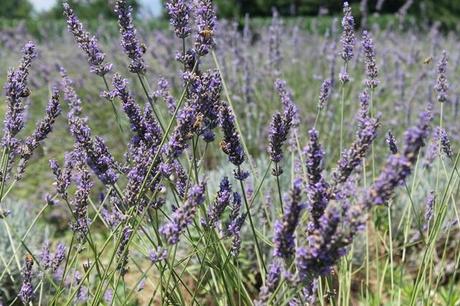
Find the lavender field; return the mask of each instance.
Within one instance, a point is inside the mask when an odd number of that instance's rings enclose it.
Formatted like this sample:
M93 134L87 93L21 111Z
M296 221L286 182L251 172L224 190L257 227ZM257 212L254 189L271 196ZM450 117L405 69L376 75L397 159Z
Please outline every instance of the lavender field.
M62 4L62 23L44 25L36 36L22 24L0 29L0 81L4 84L0 168L0 305L460 305L460 217L458 212L460 184L459 158L460 124L460 33L443 29L439 23L414 24L401 8L399 15L382 23L362 15L344 2L342 15L335 18L282 18L274 8L272 18L261 23L248 16L240 22L217 18L213 0L167 0L164 8L170 22L169 27L153 29L135 17L127 0L116 0L114 10L119 23L102 22L95 28L85 23L70 4Z

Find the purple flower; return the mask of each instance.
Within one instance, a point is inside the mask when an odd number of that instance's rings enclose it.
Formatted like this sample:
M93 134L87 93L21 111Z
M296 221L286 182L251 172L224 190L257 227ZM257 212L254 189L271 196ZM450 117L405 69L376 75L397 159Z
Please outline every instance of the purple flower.
M170 19L170 24L174 27L175 33L177 37L183 39L187 37L191 34L190 19L191 12L190 1L188 0L169 0L166 4L166 8L168 12Z
M240 215L241 205L241 196L237 192L233 192L233 201L231 207L231 212L229 218L230 222L228 223L226 231L228 236L232 236L232 244L230 254L235 257L239 254L240 249L241 245L241 229L244 223L246 217L245 213Z
M92 181L91 183L90 175L86 168L81 161L80 161L77 167L78 174L77 181L77 189L74 198L72 202L73 213L75 218L72 228L75 232L83 236L86 235L89 226L87 213L88 209L88 201L90 192L93 186Z
M40 254L40 258L41 264L43 267L43 269L47 270L51 265L50 243L49 241L45 241L43 244Z
M82 103L80 99L76 93L74 88L73 87L73 81L68 77L67 73L63 67L60 67L60 73L62 78L61 85L63 89L64 95L64 99L68 104L70 108L68 116L71 117L76 116L80 116L82 110L81 105Z
M87 301L89 292L87 287L82 285L84 281L80 273L81 272L75 271L74 276L74 278L76 286L79 286L77 291L76 298L76 302L79 303L83 303Z
M9 70L4 88L7 104L4 120L4 125L2 141L2 146L9 148L14 151L19 142L15 137L23 128L25 123L25 118L24 113L25 107L22 101L22 99L30 95L30 91L27 86L29 71L32 61L37 55L36 49L34 43L28 42L22 50L23 57L18 68Z
M45 117L38 123L36 128L32 135L28 136L23 144L19 146L18 151L20 158L17 173L17 178L21 178L24 173L26 166L32 155L35 149L37 149L39 145L51 132L54 124L61 111L59 100L59 93L57 89L53 88L52 94L47 106L46 111Z
M292 121L292 125L295 129L299 125L300 121L298 108L294 102L293 96L291 91L288 87L286 81L279 79L275 80L275 88L279 94L284 111L284 117L288 120Z
M290 192L290 198L287 206L284 211L284 215L282 220L277 220L274 226L275 230L274 237L274 256L280 257L285 259L289 258L295 254L295 231L300 217L300 213L303 207L301 200L301 179L294 180L293 189Z
M170 94L169 84L167 80L164 78L160 78L160 79L157 84L157 90L154 92L154 96L156 99L161 98L166 102L167 107L170 114L174 113L176 109L176 101L174 97Z
M224 137L220 144L222 151L228 156L228 160L233 164L238 167L244 162L245 158L245 154L242 146L240 142L240 139L235 126L234 117L231 110L229 106L224 104L220 107L219 122L221 128L224 134Z
M66 248L64 244L62 243L58 243L57 247L52 259L51 264L51 271L56 272L66 257Z
M329 201L329 185L324 178L322 174L324 159L324 151L319 142L319 136L316 129L311 129L309 132L310 140L308 145L304 151L306 156L307 184L307 193L308 197L307 208L310 213L310 221L308 225L308 233L319 226L319 220L327 206Z
M224 177L220 183L219 192L218 190L217 196L214 202L208 211L207 216L207 224L212 227L215 227L225 209L230 203L231 198L232 194L232 189L227 177Z
M270 156L271 161L278 163L282 160L283 156L282 147L287 139L292 123L292 117L287 117L283 116L279 113L276 113L273 117L270 125L269 134L269 147L268 149ZM278 168L273 169L272 173L275 177L281 175L282 171L280 167L276 167Z
M171 221L164 225L160 227L160 233L164 235L168 243L172 245L179 243L180 234L186 229L189 224L191 224L196 213L197 207L203 203L205 199L205 184L197 185L191 187L188 194L188 197L185 203L174 211L171 217Z
M127 226L123 228L120 239L120 242L117 251L118 262L117 269L120 273L121 275L125 275L128 270L127 268L128 258L129 249L128 244L130 240L133 233L133 229L128 225Z
M274 293L280 282L282 277L282 269L281 265L278 260L270 264L269 270L266 279L265 285L261 287L257 301L255 301L255 305L266 305L269 300L272 293Z
M34 289L32 283L32 275L33 259L31 255L27 255L25 259L25 263L22 269L22 283L19 294L18 295L24 305L28 305L32 300L34 296Z
M405 132L405 146L402 154L394 154L389 157L381 173L369 189L364 200L365 205L369 207L373 205L381 205L386 203L392 196L396 187L403 183L407 177L411 174L411 167L416 163L420 149L424 146L424 141L428 134L429 125L431 118L431 114L428 112L423 112L420 117L419 123Z
M67 20L68 29L73 35L77 43L82 50L82 51L86 53L90 67L90 71L100 76L103 76L109 72L112 68L112 64L103 64L105 57L105 55L99 47L97 39L88 32L86 32L82 24L78 18L74 13L72 9L68 3L63 3L64 11L64 15L66 16Z
M168 257L168 253L167 249L163 248L159 248L159 249L152 251L149 254L149 258L153 265L154 264L155 264L166 259Z
M449 138L445 129L443 128L438 128L439 137L440 145L441 143L441 148L444 153L448 158L452 159L454 154L452 150L451 144Z
M366 74L367 78L365 81L366 86L371 89L376 88L379 82L378 77L378 71L375 56L376 58L376 53L374 43L368 32L364 31L362 37L363 40L362 43L365 58L366 70Z
M326 106L328 101L329 101L332 89L332 81L329 79L325 79L327 80L324 80L321 86L320 91L318 105L318 109L322 110Z
M342 26L343 30L341 39L342 45L342 49L341 56L344 61L349 62L353 57L353 49L355 44L354 23L354 19L352 15L351 7L349 6L348 2L344 2L343 7L343 13L344 15L342 21Z
M447 79L447 67L448 61L447 52L444 50L442 54L442 57L439 62L437 68L437 80L436 84L434 88L436 90L437 94L437 100L442 103L447 101L448 96L447 95L448 90L449 86Z
M332 175L333 179L333 184L337 185L345 182L351 174L362 162L362 160L366 155L372 143L375 139L377 135L377 130L380 124L379 119L377 118L372 118L368 115L369 97L367 92L363 92L360 96L360 100L361 108L357 119L359 127L355 140L352 144L351 147L343 151L337 166Z
M188 146L187 141L191 139L198 126L202 118L197 112L196 106L192 105L188 105L180 109L177 118L177 124L169 140L167 147L167 155L171 158L175 158L180 156Z
M94 140L91 139L91 131L84 119L75 116L70 118L69 119L70 132L74 136L77 147L81 149L85 153L87 165L91 168L101 181L103 183L107 185L112 185L117 181L118 175L115 171L115 162L106 145L102 138L96 136Z
M129 66L129 70L134 73L144 73L146 69L146 66L143 59L143 55L145 52L145 46L141 44L136 36L136 30L133 23L132 12L132 8L126 0L117 0L115 7L115 12L118 16L118 20L120 28L121 36L121 44L127 56L132 60Z
M199 56L203 56L209 53L209 51L215 47L214 34L215 29L216 25L216 14L213 7L212 0L196 0L195 7L195 12L197 29L197 33L195 39L195 50Z
M388 133L386 139L385 139L387 144L388 144L389 149L392 154L397 154L398 152L397 142L394 136L391 132L392 131L388 131Z

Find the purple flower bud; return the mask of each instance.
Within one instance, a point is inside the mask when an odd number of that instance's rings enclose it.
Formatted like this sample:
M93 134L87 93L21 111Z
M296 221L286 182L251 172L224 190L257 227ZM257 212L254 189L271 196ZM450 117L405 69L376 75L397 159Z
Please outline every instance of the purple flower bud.
M195 8L195 12L197 29L197 33L195 39L195 49L199 56L203 56L209 53L209 51L215 47L214 33L216 25L216 14L213 5L212 0L196 0Z
M266 280L265 285L261 287L258 298L255 305L267 305L268 302L272 293L274 293L280 282L282 277L282 269L281 265L278 260L270 264L269 270L266 276Z
M244 151L240 142L239 136L235 127L234 116L229 106L227 105L223 105L220 107L219 122L224 134L224 137L220 144L221 147L224 153L228 155L228 160L236 166L240 166L244 161L245 157Z
M149 253L149 258L153 265L154 264L155 264L166 259L168 257L168 253L167 249L163 248L160 248L158 249Z
M303 207L301 200L301 179L296 179L294 185L290 193L290 198L287 206L284 211L284 215L282 220L277 220L274 226L275 230L274 237L274 256L280 257L285 259L289 258L295 254L295 231L300 217L300 213Z
M28 42L22 50L23 54L23 57L18 68L13 70L9 70L4 88L7 102L7 106L4 119L4 125L2 141L2 146L9 148L13 151L19 142L15 137L23 128L25 123L25 119L24 115L25 107L22 101L22 99L30 95L30 91L27 86L29 71L32 61L37 55L35 46L32 42Z
M342 21L342 27L343 29L341 41L342 43L342 50L341 54L342 58L345 62L349 62L353 57L353 49L355 44L354 23L354 19L352 15L351 7L349 6L348 2L344 2L343 7L343 13L344 15Z
M28 255L27 255L25 259L25 263L22 269L22 283L19 294L18 295L24 305L28 305L32 300L34 296L34 289L32 283L32 274L33 260L32 256Z
M132 12L132 8L126 0L117 0L115 7L115 12L118 16L118 20L121 34L121 44L127 56L132 60L129 66L129 70L134 73L145 73L146 67L143 59L143 55L146 50L145 46L141 44L136 36L136 30L133 23Z
M177 37L183 39L187 37L191 34L190 21L191 9L189 0L169 0L166 4L166 8L168 12L170 19L170 24L174 27L175 33Z
M52 95L47 105L45 117L38 123L36 128L32 135L28 136L23 144L18 148L20 159L17 172L17 179L21 178L25 171L27 164L31 157L33 153L38 147L42 141L46 139L46 138L51 132L54 124L61 111L59 100L59 93L57 89L53 88Z
M133 230L128 224L122 231L120 239L120 243L117 250L118 263L117 268L121 275L125 275L128 271L127 267L128 259L129 248L128 243L130 240L133 233Z
M210 208L207 214L207 222L210 227L215 227L226 207L230 204L230 200L232 195L232 191L230 183L227 177L224 177L220 183L220 187L216 198L214 202Z
M448 97L447 94L449 87L449 85L447 79L447 67L448 61L447 52L444 50L442 54L442 57L439 62L437 68L437 80L436 84L434 88L436 90L437 94L437 100L441 103L442 103L446 102Z
M416 163L420 149L424 146L424 141L428 134L429 124L431 120L431 114L428 112L423 112L420 117L419 123L405 132L405 146L402 154L394 154L389 157L381 173L369 189L364 201L365 206L369 207L373 205L381 205L386 203L392 196L396 187L403 183L407 177L411 174L411 167Z
M66 16L67 20L68 29L73 35L77 43L82 50L82 51L86 53L90 67L90 71L100 76L103 76L109 72L112 68L112 64L103 64L105 57L105 55L99 47L97 39L88 32L86 32L82 24L78 18L74 13L72 9L68 3L63 3L64 11L64 15Z
M376 53L374 43L368 32L364 30L362 40L363 38L362 44L365 58L366 70L366 74L367 78L365 81L366 86L370 89L376 88L379 82L378 77L378 71L376 61Z
M160 233L164 235L168 243L172 245L179 242L180 235L187 227L192 222L197 210L198 206L204 202L205 198L205 184L197 185L190 188L188 195L187 201L181 206L174 211L171 217L171 221L160 227Z
M328 100L329 101L332 89L332 81L329 79L325 79L327 80L324 80L321 86L319 96L318 109L323 110L327 104Z

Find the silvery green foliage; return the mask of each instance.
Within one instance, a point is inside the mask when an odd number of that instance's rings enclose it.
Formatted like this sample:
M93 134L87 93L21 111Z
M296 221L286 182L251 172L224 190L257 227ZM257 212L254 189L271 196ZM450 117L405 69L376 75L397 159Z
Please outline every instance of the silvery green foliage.
M0 280L0 303L6 304L14 299L17 291L21 284L21 272L14 261L9 264L7 269L5 268L7 263L15 257L4 223L0 218L0 276L2 276ZM9 211L8 220L8 224L18 236L23 237L32 223L36 215L37 211L33 208L32 204L19 200L10 199L2 202L2 209ZM36 224L32 231L31 230L25 240L29 249L35 251L39 251L44 238L43 226ZM18 247L17 255L21 262L25 254L24 248ZM15 235L13 238L17 249L20 242Z

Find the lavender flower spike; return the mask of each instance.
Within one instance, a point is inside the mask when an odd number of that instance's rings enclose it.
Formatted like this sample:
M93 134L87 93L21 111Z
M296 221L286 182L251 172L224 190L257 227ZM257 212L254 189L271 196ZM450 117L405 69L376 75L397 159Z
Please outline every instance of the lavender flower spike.
M343 30L341 40L342 44L342 48L341 57L346 63L350 61L353 57L353 50L355 43L354 25L355 25L353 16L352 15L351 7L349 6L348 2L344 2L343 7L343 13L344 15L342 21L342 26Z
M404 182L407 177L411 174L411 167L416 163L420 149L426 144L424 142L428 134L429 124L431 120L431 113L427 112L423 112L420 117L419 123L414 127L407 130L405 134L405 147L402 154L396 154L389 157L383 170L370 188L364 200L365 207L369 207L373 205L380 205L384 204L392 197L395 188Z
M224 133L224 137L220 144L223 152L228 155L228 160L233 164L238 167L244 162L245 158L245 154L242 146L240 142L239 136L235 127L234 117L230 108L228 105L222 105L220 108L219 119L219 123ZM244 180L247 176L247 174L240 171L237 171L236 175L237 179Z
M2 146L7 147L14 151L19 141L14 137L20 132L24 126L24 113L25 107L21 99L30 96L30 91L27 86L27 81L32 61L37 55L36 49L34 43L28 42L22 50L23 54L22 60L18 68L13 70L8 71L7 80L4 87L7 103L7 107L4 119L4 125L2 141Z
M186 0L169 0L166 4L166 8L168 12L170 19L170 24L174 27L175 33L178 38L183 39L187 37L191 34L190 21L191 10L190 5L190 1Z
M447 65L448 63L447 52L444 50L442 54L442 57L439 62L437 68L437 81L435 87L434 87L437 93L437 100L441 103L446 102L448 97L447 94L449 86L446 75L447 73Z
M310 140L308 145L305 150L306 160L307 180L307 192L308 198L307 207L310 213L310 221L307 230L310 232L319 227L319 220L323 214L329 202L329 194L328 196L329 185L324 178L322 174L324 159L324 151L319 142L319 136L316 129L311 129L309 132Z
M197 185L190 188L188 195L187 201L181 206L175 210L171 218L171 221L161 227L160 228L160 233L163 234L168 243L172 245L177 244L179 241L180 235L193 220L197 210L198 206L204 202L205 198L205 184Z
M20 291L18 295L24 305L28 305L34 297L34 289L32 283L32 275L33 259L31 255L27 255L25 259L25 264L22 270L22 283Z
M361 164L362 160L366 155L368 150L375 139L377 135L377 130L380 124L378 118L372 118L368 115L369 97L368 92L363 92L360 96L360 101L361 107L358 118L359 129L357 133L356 138L349 149L344 150L336 168L332 174L334 185L337 185L345 182L351 174L353 170Z
M73 209L73 213L76 219L72 227L73 230L82 236L86 235L88 229L89 223L87 214L88 208L88 203L89 195L93 185L90 179L90 175L88 171L81 160L77 168L79 175L77 182L77 190L74 198L72 202Z
M226 207L229 205L232 193L232 189L227 177L224 177L220 183L220 187L215 201L211 207L207 215L207 221L209 226L214 227L219 220Z
M90 67L90 71L100 76L103 76L112 70L112 64L103 64L105 58L105 54L99 47L97 39L88 32L86 32L82 24L68 3L63 3L64 10L64 14L67 19L67 23L69 31L73 34L75 40L81 49L86 53Z
M366 86L371 89L376 88L379 82L378 77L378 70L376 62L376 54L374 42L367 31L364 31L362 35L363 39L362 44L365 57L366 70L366 74L367 78L365 81Z
M125 52L131 60L129 67L130 71L134 73L144 73L146 69L146 66L142 57L145 52L145 46L141 44L136 36L136 30L133 23L132 12L132 8L126 0L117 0L115 7L115 12L118 16L118 20L122 37L121 40L121 44Z
M281 265L278 260L270 264L269 271L266 277L266 281L264 286L260 290L258 300L255 301L255 305L258 306L266 305L269 300L270 296L275 290L277 288L282 276L282 269Z
M196 3L195 11L197 28L198 32L195 39L195 49L199 56L203 56L209 53L209 51L215 47L214 33L216 25L216 14L214 10L212 0L197 0Z
M31 135L27 137L23 145L19 146L19 154L21 158L19 162L17 173L17 179L21 178L24 173L26 166L34 151L40 144L51 132L54 124L61 111L61 108L59 102L59 91L55 88L53 88L52 95L48 103L44 119L39 122L35 130Z
M325 108L330 97L332 88L332 81L329 79L325 79L327 80L324 80L321 86L320 91L319 99L318 104L318 109L321 110Z
M291 127L292 122L292 118L287 118L278 113L273 116L270 126L269 135L269 146L268 150L270 155L270 159L275 163L278 163L282 160L283 156L282 146L287 139L289 131ZM275 176L279 176L282 172L281 168L277 167L279 168L273 169L272 174Z
M274 254L275 256L287 259L295 254L295 231L300 217L300 213L303 206L301 202L301 189L302 183L300 179L295 180L294 185L290 193L290 199L284 213L282 220L277 220L274 226L275 230L274 237Z

